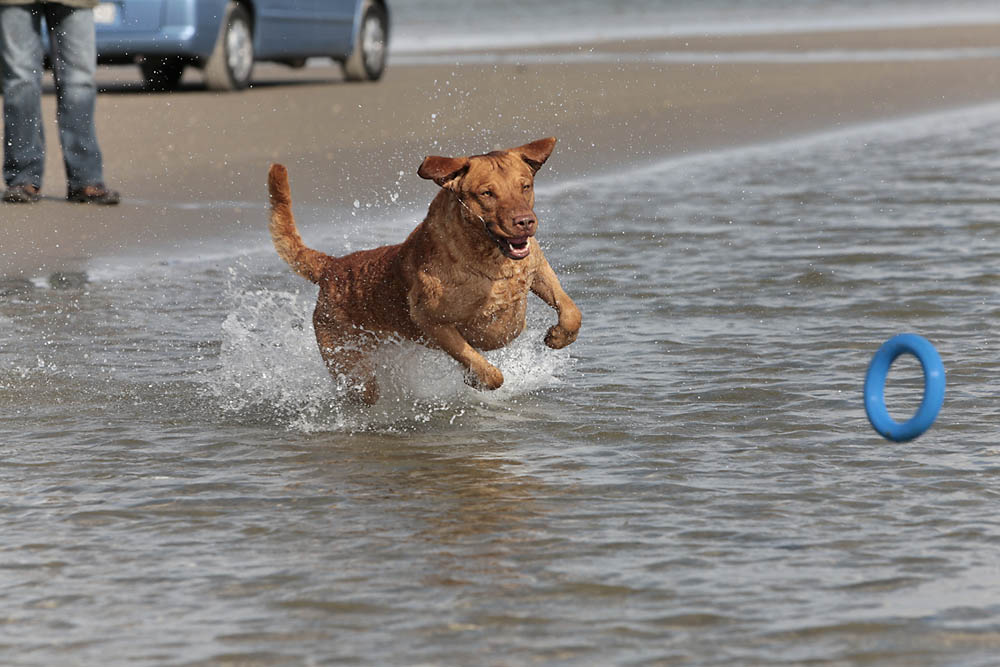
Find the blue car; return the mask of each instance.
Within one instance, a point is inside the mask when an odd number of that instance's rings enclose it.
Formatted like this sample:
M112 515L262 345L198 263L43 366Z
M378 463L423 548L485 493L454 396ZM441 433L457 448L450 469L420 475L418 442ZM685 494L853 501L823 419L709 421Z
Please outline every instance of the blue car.
M141 68L147 87L158 90L171 90L177 88L186 67L193 66L202 69L207 88L226 91L244 89L250 84L254 62L272 61L302 67L308 58L329 57L342 64L347 80L372 81L379 79L385 69L389 29L389 10L385 0L105 0L95 8L98 61L109 64L136 63Z

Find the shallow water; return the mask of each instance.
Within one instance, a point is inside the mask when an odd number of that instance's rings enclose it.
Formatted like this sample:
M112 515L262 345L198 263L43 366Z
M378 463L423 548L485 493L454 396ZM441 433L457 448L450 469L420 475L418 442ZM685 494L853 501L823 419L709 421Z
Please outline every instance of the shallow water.
M540 238L553 265L586 316L580 340L565 351L551 352L540 341L553 315L539 303L518 343L494 355L509 384L488 396L464 387L452 361L412 345L388 345L382 356L388 396L371 412L345 408L322 370L308 322L314 293L267 249L262 201L260 235L192 260L101 259L83 288L34 290L0 299L0 486L1 663L12 665L93 664L672 664L994 664L1000 645L998 482L998 252L1000 107L992 106L850 130L791 142L672 160L636 172L572 182L539 181ZM906 446L883 442L866 423L860 392L867 363L882 341L901 331L919 332L937 345L949 377L945 406L930 432ZM333 211L301 206L304 223L336 218L313 243L330 251L401 239L419 216L415 210ZM886 389L891 412L904 420L920 400L919 366L900 359Z
M432 50L513 47L537 48L541 44L566 44L647 37L742 34L824 30L842 30L988 23L1000 20L1000 9L995 4L976 0L884 0L874 3L869 0L664 0L548 0L545 4L526 0L425 0L391 3L393 29L391 48L396 55Z
M653 51L644 47L629 51L588 49L569 52L544 53L525 50L509 53L481 52L455 53L403 54L394 58L394 63L408 65L439 64L482 65L486 64L545 65L573 63L604 64L652 63L669 64L782 63L874 63L964 60L1000 57L1000 48L982 47L853 50L835 49L716 52L710 51Z

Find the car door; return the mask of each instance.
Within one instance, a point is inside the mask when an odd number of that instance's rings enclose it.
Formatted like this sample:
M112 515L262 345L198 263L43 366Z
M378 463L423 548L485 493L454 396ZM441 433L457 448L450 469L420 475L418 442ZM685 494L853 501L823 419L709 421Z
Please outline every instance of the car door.
M350 42L356 0L258 0L258 20L257 49L261 58L273 58L297 56L328 56L339 55L343 50L342 42Z
M307 10L312 18L314 29L314 40L312 45L316 53L324 55L338 55L346 52L349 47L354 26L355 14L356 9L360 4L359 0L303 0L308 6Z

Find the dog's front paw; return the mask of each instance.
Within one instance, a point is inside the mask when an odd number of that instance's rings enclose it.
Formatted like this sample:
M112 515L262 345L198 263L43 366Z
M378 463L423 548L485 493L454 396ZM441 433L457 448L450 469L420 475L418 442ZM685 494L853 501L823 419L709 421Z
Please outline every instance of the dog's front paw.
M549 329L545 337L544 341L547 346L553 349L560 349L574 342L577 338L578 330L570 331L557 324Z
M478 390L493 390L497 389L503 384L504 380L502 372L491 364L486 364L480 368L467 370L464 377L466 384Z

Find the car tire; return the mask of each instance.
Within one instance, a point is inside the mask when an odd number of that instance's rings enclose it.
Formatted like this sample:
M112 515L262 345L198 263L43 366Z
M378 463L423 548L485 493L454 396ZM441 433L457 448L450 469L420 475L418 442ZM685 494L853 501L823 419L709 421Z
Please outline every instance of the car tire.
M166 57L167 58L144 58L139 66L145 82L145 86L148 90L161 92L166 91L173 91L178 88L185 69L185 63L179 59Z
M215 46L204 66L204 76L206 85L210 90L223 91L243 90L249 86L255 58L253 43L252 21L249 13L243 5L236 2L228 2L225 9L223 23Z
M362 8L360 25L353 51L343 64L345 78L350 81L376 81L381 77L385 69L386 63L388 36L388 16L383 6L373 0L366 0Z

